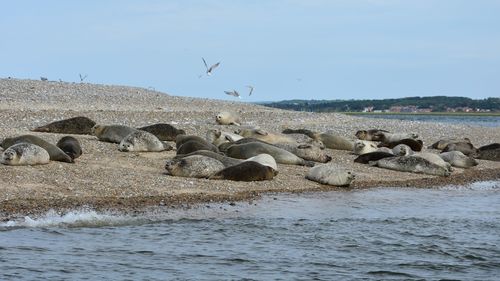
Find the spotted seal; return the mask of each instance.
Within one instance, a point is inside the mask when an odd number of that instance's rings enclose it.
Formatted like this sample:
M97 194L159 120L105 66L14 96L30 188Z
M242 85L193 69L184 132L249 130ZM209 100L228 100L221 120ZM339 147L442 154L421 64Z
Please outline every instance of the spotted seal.
M470 168L479 164L478 163L474 158L467 156L461 152L459 151L451 151L449 152L444 152L439 154L440 157L445 161L451 164L452 166L462 168Z
M71 163L75 161L62 150L54 144L48 142L37 136L31 135L22 135L20 136L8 138L5 138L0 145L4 148L7 148L17 143L31 143L39 146L46 150L49 154L50 160Z
M30 131L39 132L58 133L69 134L91 134L91 130L94 125L96 125L96 122L86 117L83 116L73 117L74 118L65 119L57 121L41 126L35 128Z
M449 170L441 166L435 164L423 158L412 156L405 156L389 157L385 158L375 161L369 162L370 165L393 170L405 172L420 173L439 176L448 176L451 174Z
M297 143L297 141L293 138L289 136L283 135L284 134L273 133L260 129L240 129L236 131L235 132L235 133L245 138L253 138L261 140L271 144L286 143Z
M47 151L41 147L37 145L30 143L18 143L9 147L1 154L0 164L16 166L21 165L37 165L46 164L50 162L50 157Z
M225 167L233 166L238 164L244 161L244 160L225 156L225 155L215 152L208 150L198 150L185 154L177 154L174 158L174 159L178 159L189 156L194 155L200 155L210 157L220 161L224 166Z
M158 152L171 150L174 148L166 143L161 141L153 134L146 131L137 130L124 137L120 143L118 149L123 152Z
M119 144L122 140L124 138L128 135L139 130L128 126L120 125L96 125L92 127L91 134L97 137L101 141L115 143Z
M220 171L224 169L224 165L216 159L207 156L199 155L192 155L177 159L173 159L166 162L165 168L169 174L173 176L186 177L203 178L207 178Z
M373 152L378 150L378 148L375 142L363 140L355 140L354 142L353 153L356 155L361 155L367 153Z
M261 142L248 142L250 143L238 144L234 144L229 146L226 150L226 155L230 157L242 159L246 159L257 155L263 153L269 154L274 158L277 163L307 166L314 166L314 162L305 160L286 150L277 147L272 145Z

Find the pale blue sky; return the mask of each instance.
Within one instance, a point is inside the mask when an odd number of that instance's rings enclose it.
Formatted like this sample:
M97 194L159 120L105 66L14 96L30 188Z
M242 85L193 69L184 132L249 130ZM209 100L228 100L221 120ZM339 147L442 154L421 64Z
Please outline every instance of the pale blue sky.
M440 95L480 98L500 96L500 1L470 1L450 0L432 1L352 0L336 1L318 0L258 1L254 0L192 1L187 0L171 1L62 1L64 0L1 1L0 18L0 77L39 79L42 75L52 80L79 81L78 73L87 74L86 82L150 87L174 95L235 100L223 91L235 89L242 94L242 101L273 101L287 99L372 99ZM204 72L203 57L210 63L221 62L211 77L197 77ZM249 97L245 85L255 85L254 94Z

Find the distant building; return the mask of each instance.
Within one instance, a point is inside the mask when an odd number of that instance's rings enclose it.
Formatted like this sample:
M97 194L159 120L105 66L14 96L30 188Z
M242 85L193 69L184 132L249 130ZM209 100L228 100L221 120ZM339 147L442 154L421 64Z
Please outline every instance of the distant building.
M371 106L369 107L365 107L362 112L373 112L374 108L375 107Z

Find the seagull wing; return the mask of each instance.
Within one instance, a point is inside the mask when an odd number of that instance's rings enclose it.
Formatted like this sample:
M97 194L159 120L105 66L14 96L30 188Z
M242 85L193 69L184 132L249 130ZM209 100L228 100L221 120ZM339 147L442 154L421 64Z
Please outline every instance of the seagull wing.
M249 85L247 86L250 90L249 93L249 97L251 95L254 89L254 87Z
M207 64L204 58L202 56L202 59L207 70L209 69Z
M220 62L217 63L213 65L209 68L208 67L208 72L212 72L215 68L219 66Z

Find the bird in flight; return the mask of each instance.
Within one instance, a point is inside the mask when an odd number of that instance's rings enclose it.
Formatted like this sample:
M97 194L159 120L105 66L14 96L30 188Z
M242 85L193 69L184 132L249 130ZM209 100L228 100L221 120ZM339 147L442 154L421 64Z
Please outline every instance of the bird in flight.
M228 95L236 97L241 98L240 95L236 90L231 90L233 91L223 91Z
M211 75L213 70L217 67L219 66L220 62L216 62L218 63L211 65L213 66L208 67L208 65L203 57L202 58L202 59L207 70L206 69L206 73L209 77Z
M249 94L250 97L254 89L254 87L250 85L248 85L246 86L250 89Z

